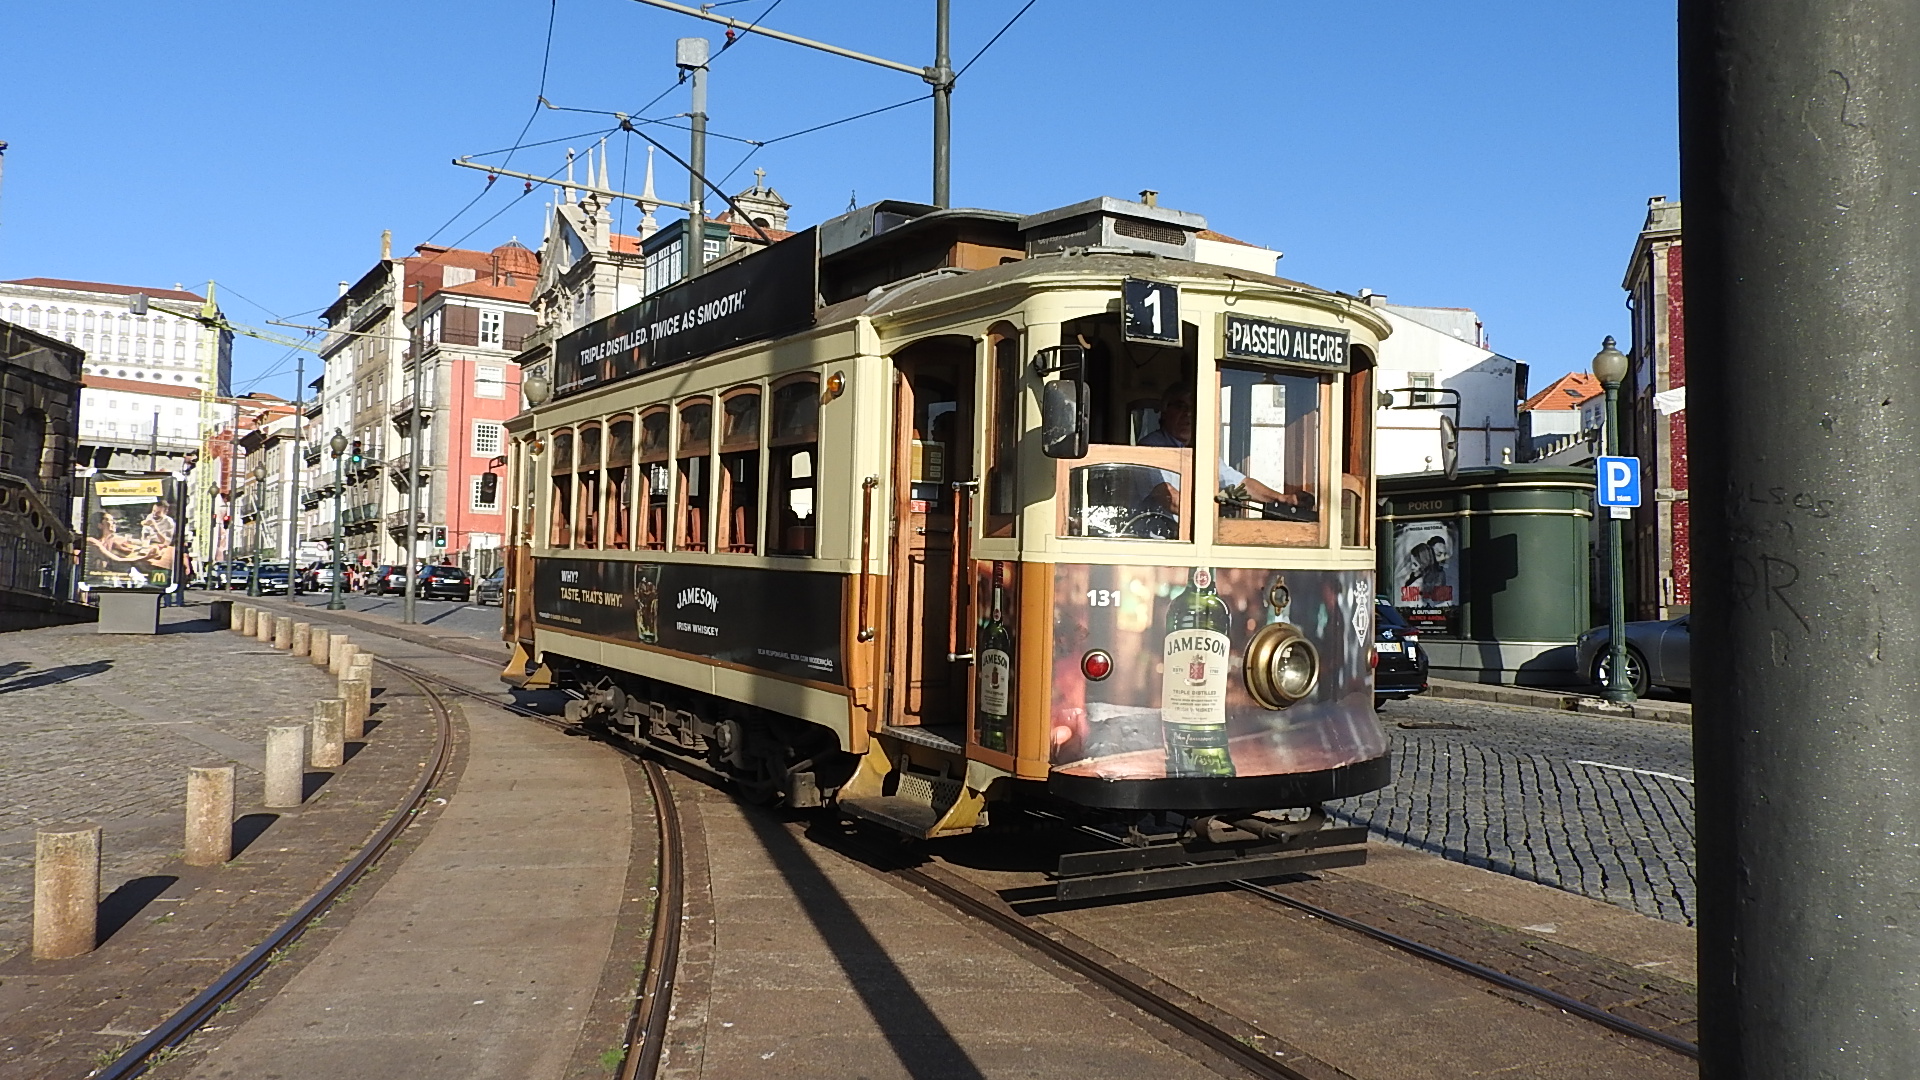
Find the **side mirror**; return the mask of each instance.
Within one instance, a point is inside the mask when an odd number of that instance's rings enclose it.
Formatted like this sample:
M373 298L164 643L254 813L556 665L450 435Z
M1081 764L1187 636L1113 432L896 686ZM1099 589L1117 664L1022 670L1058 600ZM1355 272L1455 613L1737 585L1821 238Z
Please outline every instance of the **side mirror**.
M1086 457L1088 452L1088 414L1090 406L1090 393L1086 384L1076 379L1063 378L1044 385L1042 395L1042 450L1046 457L1061 459L1078 459Z

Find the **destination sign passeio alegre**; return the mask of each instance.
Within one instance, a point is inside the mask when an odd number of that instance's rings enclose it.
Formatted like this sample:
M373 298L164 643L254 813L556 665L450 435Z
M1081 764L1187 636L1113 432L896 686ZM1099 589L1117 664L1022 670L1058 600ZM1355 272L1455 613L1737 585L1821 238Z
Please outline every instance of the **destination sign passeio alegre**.
M1348 365L1348 333L1342 330L1294 325L1228 314L1225 321L1224 355L1229 358L1303 365L1319 368L1345 370Z

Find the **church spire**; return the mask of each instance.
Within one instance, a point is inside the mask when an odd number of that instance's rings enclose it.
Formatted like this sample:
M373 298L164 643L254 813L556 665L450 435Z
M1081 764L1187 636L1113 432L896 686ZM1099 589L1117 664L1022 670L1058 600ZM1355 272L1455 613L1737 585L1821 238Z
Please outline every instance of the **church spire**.
M648 238L658 231L658 225L654 217L654 210L657 204L653 200L656 196L654 188L654 148L650 145L647 149L647 159L643 191L639 204L643 214L638 233L642 239Z

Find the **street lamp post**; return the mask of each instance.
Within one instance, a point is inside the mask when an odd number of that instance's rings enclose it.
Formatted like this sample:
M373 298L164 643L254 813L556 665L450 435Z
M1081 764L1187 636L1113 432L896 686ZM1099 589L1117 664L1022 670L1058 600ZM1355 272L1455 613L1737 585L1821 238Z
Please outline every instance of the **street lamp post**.
M261 565L264 554L265 524L264 503L267 471L263 462L256 464L250 474L256 483L255 517L253 561L249 576L248 596L253 597L261 596Z
M330 596L327 606L328 610L341 610L345 608L342 582L344 574L343 557L343 539L341 509L341 497L344 485L343 468L344 455L349 444L345 436L337 429L328 444L336 469L335 483L333 487L333 570Z
M1609 607L1609 655L1606 684L1601 695L1608 702L1631 704L1636 698L1627 670L1627 653L1625 622L1624 564L1622 546L1622 523L1609 506L1606 524ZM1618 419L1618 391L1630 367L1628 358L1617 349L1614 337L1607 336L1591 364L1592 373L1603 385L1605 397L1603 439L1603 456L1616 456L1620 453Z

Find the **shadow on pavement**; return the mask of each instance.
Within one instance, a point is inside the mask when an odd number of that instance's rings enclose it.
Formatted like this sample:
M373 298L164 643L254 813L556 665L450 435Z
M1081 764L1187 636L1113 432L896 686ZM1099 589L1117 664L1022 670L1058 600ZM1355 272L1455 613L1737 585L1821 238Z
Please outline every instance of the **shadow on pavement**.
M266 812L257 812L244 815L236 820L233 827L233 838L232 857L237 858L262 836L272 824L279 819L279 815Z
M309 771L304 774L303 781L303 803L311 799L332 779L335 774L328 771Z
M179 880L175 875L152 875L133 879L123 884L99 903L96 936L96 947L103 945L155 899Z
M19 677L10 682L0 683L0 694L28 690L104 673L112 668L113 661L101 660L75 665L62 665ZM25 664L9 664L0 669L0 679L17 674L30 666Z

